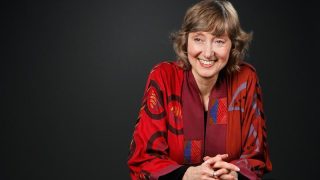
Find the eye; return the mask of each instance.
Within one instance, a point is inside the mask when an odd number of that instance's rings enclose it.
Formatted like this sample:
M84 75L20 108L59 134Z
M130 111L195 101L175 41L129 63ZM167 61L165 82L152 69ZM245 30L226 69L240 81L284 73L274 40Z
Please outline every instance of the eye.
M225 44L225 41L221 39L218 39L214 41L216 45L217 44L219 46L221 46Z
M202 38L196 37L194 39L195 42L202 42L204 40L200 39Z

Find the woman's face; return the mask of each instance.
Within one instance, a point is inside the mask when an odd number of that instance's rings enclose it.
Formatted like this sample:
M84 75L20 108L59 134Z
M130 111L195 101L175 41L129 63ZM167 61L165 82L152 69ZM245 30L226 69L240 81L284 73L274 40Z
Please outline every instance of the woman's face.
M198 31L200 32L193 32L189 33L188 38L188 42L187 49L188 59L191 65L192 72L196 79L208 79L217 78L219 73L226 65L228 61L229 55L231 49L232 43L230 39L226 33L224 35L217 37L208 32Z

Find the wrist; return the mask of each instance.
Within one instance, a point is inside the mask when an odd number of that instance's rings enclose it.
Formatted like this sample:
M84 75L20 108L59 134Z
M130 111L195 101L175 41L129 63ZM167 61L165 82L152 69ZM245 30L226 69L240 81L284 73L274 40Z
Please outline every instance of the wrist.
M188 167L183 176L182 180L187 180L188 179L188 175L192 170L194 167L190 166L191 167Z

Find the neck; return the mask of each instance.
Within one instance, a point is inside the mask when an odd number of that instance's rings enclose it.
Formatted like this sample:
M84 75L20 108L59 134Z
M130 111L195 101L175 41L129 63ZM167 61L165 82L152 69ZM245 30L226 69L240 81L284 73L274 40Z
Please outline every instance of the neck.
M209 78L204 78L196 76L194 76L195 78L195 80L200 91L202 97L207 97L208 99L213 88L216 83L218 78L218 74L213 77Z

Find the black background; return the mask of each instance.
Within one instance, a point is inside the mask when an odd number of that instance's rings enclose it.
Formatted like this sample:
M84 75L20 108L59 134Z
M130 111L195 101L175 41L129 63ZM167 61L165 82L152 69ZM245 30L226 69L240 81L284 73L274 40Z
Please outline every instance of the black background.
M1 1L1 73L0 80L1 110L0 179L129 179L126 161L133 128L136 120L147 76L153 66L163 60L176 60L168 35L179 28L186 9L197 1L193 0L172 0L152 1L146 0L124 1L83 0L79 1ZM318 9L312 1L258 1L250 0L246 1L234 0L233 4L238 11L243 30L254 32L254 37L247 60L256 67L263 90L264 104L268 129L268 138L274 171L264 177L268 179L309 179L318 177L319 147L319 124L318 111L319 91L317 75L319 70L317 63L319 55L319 25L317 17Z

